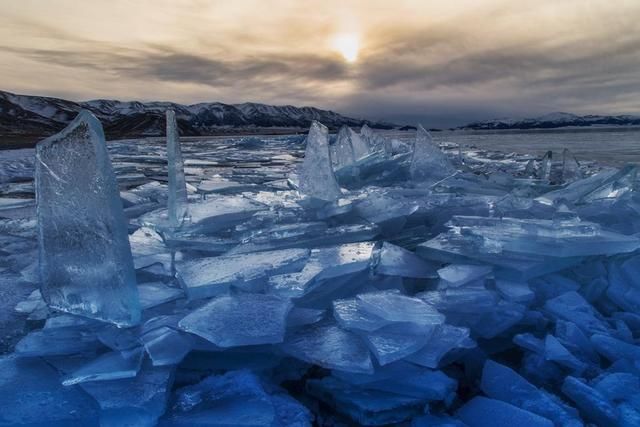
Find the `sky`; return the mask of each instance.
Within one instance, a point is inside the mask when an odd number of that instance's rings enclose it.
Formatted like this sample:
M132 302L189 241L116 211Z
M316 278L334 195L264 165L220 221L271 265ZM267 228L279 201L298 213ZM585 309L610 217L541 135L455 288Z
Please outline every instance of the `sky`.
M640 114L640 0L450 0L446 1L412 0L297 0L133 0L0 0L0 89L22 94L45 95L80 101L99 98L129 100L159 100L186 103L217 101L228 103L257 102L280 105L312 105L352 116L405 124L420 122L429 127L447 127L495 117L530 117L558 111L580 114Z

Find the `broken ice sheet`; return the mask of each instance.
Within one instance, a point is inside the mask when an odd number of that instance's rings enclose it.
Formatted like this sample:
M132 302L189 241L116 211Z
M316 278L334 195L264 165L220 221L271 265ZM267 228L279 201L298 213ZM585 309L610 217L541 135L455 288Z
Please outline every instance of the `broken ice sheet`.
M391 275L412 278L431 278L436 276L436 271L434 266L416 255L416 254L405 249L387 242L381 243L383 244L375 246L372 255L372 269L375 274Z
M263 286L267 282L268 276L299 271L303 268L309 256L309 249L285 249L281 250L196 259L178 263L176 267L178 279L185 289L189 298L194 299L223 294L232 286L245 289L250 289Z
M410 173L413 180L419 181L423 181L427 179L442 179L457 172L447 157L433 141L431 135L420 125L418 124L410 168Z
M94 360L81 367L68 376L62 381L63 385L71 385L91 381L101 381L135 377L140 369L144 354L140 348L129 351L105 353Z
M328 137L328 129L318 122L314 121L311 125L306 141L306 148L304 160L298 171L299 191L304 194L313 198L325 201L334 201L341 197L341 191L334 174L330 156Z
M373 373L373 366L367 346L357 335L332 325L325 325L317 326L313 325L295 332L288 336L282 347L285 352L295 358L330 369L334 369L342 371L360 373Z
M220 347L225 347L277 343L283 341L286 325L286 318L292 306L289 300L274 296L257 294L237 294L239 295L223 296L214 299L202 307L192 312L179 322L180 329L202 337Z
M36 358L23 358L1 357L0 362L0 405L2 409L0 417L0 425L7 426L63 426L67 425L97 426L99 418L99 408L95 401L77 386L65 386L61 384L58 372L43 360Z
M138 324L140 317L140 309L132 257L127 234L127 226L117 185L107 150L102 127L97 119L87 111L82 111L71 124L61 132L39 143L36 148L36 185L41 287L42 296L52 308L126 326Z

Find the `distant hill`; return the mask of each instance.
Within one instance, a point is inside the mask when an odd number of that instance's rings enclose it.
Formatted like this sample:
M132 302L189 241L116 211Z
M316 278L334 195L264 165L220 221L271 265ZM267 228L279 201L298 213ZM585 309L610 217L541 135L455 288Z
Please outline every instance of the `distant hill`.
M475 122L460 127L457 129L478 130L522 129L546 129L568 127L611 126L623 126L640 125L640 116L626 115L604 116L606 115L590 115L580 116L568 113L557 112L535 118L523 119L497 119Z
M228 104L215 102L184 105L168 102L124 102L113 100L96 100L85 102L77 102L47 97L18 95L0 90L0 135L13 136L47 136L64 128L76 115L82 109L89 109L101 120L108 138L147 136L160 136L165 134L165 121L164 116L166 109L173 108L176 112L181 134L185 136L193 136L258 131L280 128L303 129L308 128L312 120L317 120L334 130L343 125L357 127L367 124L372 128L385 129L393 129L400 126L389 123L372 121L347 117L332 111L312 107L276 106L256 103Z

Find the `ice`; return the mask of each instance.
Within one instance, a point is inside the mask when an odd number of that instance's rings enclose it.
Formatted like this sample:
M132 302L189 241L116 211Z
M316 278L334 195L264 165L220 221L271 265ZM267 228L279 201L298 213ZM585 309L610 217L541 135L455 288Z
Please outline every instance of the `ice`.
M381 246L374 249L372 256L372 271L377 274L415 278L428 278L435 277L436 272L434 267L413 253L403 248L384 241Z
M184 167L179 138L179 133L178 126L175 115L175 111L168 109L166 113L167 158L168 166L168 205L169 221L174 228L180 227L188 213L188 201L186 183L184 173Z
M202 307L192 312L179 322L179 326L184 330L202 337L220 347L225 347L277 343L282 342L284 338L286 319L291 307L290 301L276 296L255 294L240 294L233 296L222 296L214 299Z
M292 273L303 269L310 253L308 249L283 249L283 250L224 256L203 258L186 261L177 265L177 277L191 299L203 298L222 294L227 292L232 286L237 288L250 289L264 286L269 276L287 273Z
M500 400L553 421L555 425L570 426L582 426L577 417L577 413L567 408L544 391L537 388L513 370L488 359L483 368L481 388L484 393L491 398Z
M562 155L563 160L562 163L562 182L566 184L579 180L583 178L582 170L581 169L580 164L569 150L565 148Z
M137 376L133 378L95 382L80 383L80 387L93 398L97 401L102 411L100 415L100 425L108 427L129 426L155 426L158 419L165 411L169 394L173 383L173 373L171 369L164 367L152 367L149 363L145 363Z
M540 174L540 179L544 180L549 181L551 176L552 160L552 155L553 155L552 151L547 151L543 157L541 161Z
M421 128L417 143L409 131L374 132L364 125L360 136L345 127L330 146L327 130L314 123L305 146L302 136L192 138L182 146L185 195L189 194L188 214L178 226L170 221L166 158L171 158L171 128L167 139L125 140L83 151L108 163L107 150L120 186L97 212L94 198L70 188L72 199L56 195L54 207L74 199L82 209L67 209L58 216L63 224L83 218L82 241L116 231L127 237L136 281L129 282L137 293L141 323L117 321L47 306L39 290L38 229L35 215L20 207L35 194L28 176L0 185L1 210L0 227L0 351L8 352L11 362L0 362L0 422L33 407L27 425L167 426L172 425L262 426L361 425L536 425L574 427L585 425L637 425L640 421L640 286L640 207L636 166L607 167L563 152L563 163L544 160L537 169L532 155L490 151L449 141L450 133L436 133L432 142ZM131 321L130 299L113 299L113 283L102 276L116 248L72 246L63 234L61 260L83 278L76 285L100 303ZM24 379L29 399L12 399L3 388L3 363L24 364L16 376ZM109 229L99 226L116 203L126 206L125 215ZM88 119L70 134L87 135L86 142L103 144ZM411 180L411 161L420 157L426 165L420 178ZM28 403L41 397L58 412L55 416ZM307 169L311 191L300 191L297 173ZM332 173L330 161L347 163ZM12 380L9 393L18 393L18 380ZM77 199L92 203L90 212ZM317 197L328 188L330 198Z
M619 426L619 414L617 410L600 392L574 377L568 375L562 385L562 391L570 400L574 402L580 411L580 414L584 417L586 421L594 423L599 426L608 427Z
M373 373L373 367L369 351L366 345L357 335L332 325L324 325L322 326L311 326L296 332L286 339L283 350L292 357L330 369L336 369L342 371L358 373Z
M504 402L480 396L476 396L457 411L457 415L468 427L510 427L517 426L540 427L553 427L554 424L548 419L527 411L523 410Z
M43 297L50 307L62 311L81 315L121 325L135 325L140 320L140 307L130 246L127 237L127 228L117 184L106 147L102 126L91 113L83 110L65 130L39 143L36 149L36 183L41 291Z
M314 121L311 125L307 138L306 148L304 160L298 172L299 178L299 188L300 192L310 197L324 201L334 201L341 197L341 191L334 174L329 150L328 135L328 129L320 123Z
M492 272L491 266L469 265L451 264L437 271L437 273L443 284L447 287L458 287L465 284L479 279L488 275Z
M371 293L361 294L356 297L356 304L358 308L364 312L391 322L402 322L413 323L419 325L438 325L442 324L444 320L444 316L421 299L405 296L393 291L381 291Z
M103 355L81 367L62 381L62 385L71 385L91 381L96 381L113 380L125 378L131 378L136 376L141 366L143 354L140 349L135 349L129 352L111 352Z
M412 179L419 181L423 181L427 179L441 179L446 177L455 173L455 169L446 156L433 141L431 135L420 125L418 124L410 168L410 172Z
M58 373L44 361L37 359L17 359L5 356L0 359L0 407L2 411L0 418L0 425L7 426L67 426L71 425L98 426L100 414L98 406L94 400L77 386L63 386L60 382Z

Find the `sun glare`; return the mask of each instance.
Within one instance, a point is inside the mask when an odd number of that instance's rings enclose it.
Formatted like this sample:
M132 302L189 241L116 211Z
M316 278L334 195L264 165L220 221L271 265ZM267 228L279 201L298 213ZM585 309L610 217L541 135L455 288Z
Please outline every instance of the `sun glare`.
M347 62L352 63L356 61L358 56L359 46L359 37L355 34L338 34L333 38L332 43L333 48L340 53Z

